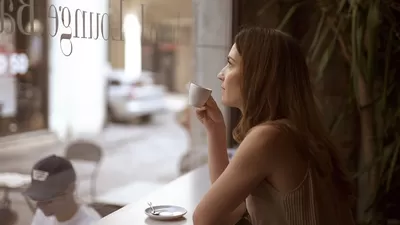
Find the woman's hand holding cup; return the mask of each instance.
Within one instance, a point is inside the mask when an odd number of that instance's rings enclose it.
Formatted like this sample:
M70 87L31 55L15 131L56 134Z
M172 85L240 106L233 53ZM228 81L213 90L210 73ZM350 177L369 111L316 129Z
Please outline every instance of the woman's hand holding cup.
M204 125L208 132L212 132L217 131L221 129L225 130L225 125L223 116L221 111L218 107L216 102L215 101L212 96L210 96L205 105L201 107L196 109L196 113L197 117L202 124Z
M196 107L196 114L200 122L204 125L208 132L213 132L221 129L225 130L225 125L223 116L220 109L218 108L217 104L211 95L211 89L205 88L195 84L191 82L189 89L189 104Z

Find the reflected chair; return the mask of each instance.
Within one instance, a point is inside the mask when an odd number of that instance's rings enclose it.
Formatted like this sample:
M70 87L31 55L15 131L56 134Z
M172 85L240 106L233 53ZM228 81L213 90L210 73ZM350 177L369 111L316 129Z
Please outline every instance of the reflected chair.
M7 207L2 207L1 205L0 210L0 224L3 225L14 225L17 223L18 217L17 213L13 210Z
M76 140L67 146L65 154L66 158L72 161L80 161L91 162L95 164L95 168L93 170L91 174L90 185L90 195L92 202L96 195L96 183L98 175L100 165L102 158L102 152L101 147L94 143L84 140Z
M99 213L101 217L104 217L118 210L123 207L109 204L93 203L92 203L88 205Z

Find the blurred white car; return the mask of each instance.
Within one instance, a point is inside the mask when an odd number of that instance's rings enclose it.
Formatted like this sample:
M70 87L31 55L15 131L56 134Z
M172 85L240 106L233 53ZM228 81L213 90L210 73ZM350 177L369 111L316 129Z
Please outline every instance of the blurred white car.
M107 92L108 101L107 105L108 112L108 116L111 121L126 122L138 118L143 122L149 122L153 114L166 110L166 100L165 102L166 92L164 86L153 84L152 72L144 71L137 77L130 76L121 70L111 72L108 77L108 88Z

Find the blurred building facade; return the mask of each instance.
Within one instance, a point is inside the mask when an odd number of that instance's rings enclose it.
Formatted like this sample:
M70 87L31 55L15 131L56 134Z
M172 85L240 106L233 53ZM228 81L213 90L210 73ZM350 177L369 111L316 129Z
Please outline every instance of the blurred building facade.
M34 6L25 5L19 1L1 1L2 12L4 9L4 16L1 20L0 45L0 117L0 136L5 136L11 134L43 129L47 129L49 116L48 109L48 60L48 43L46 21L47 17L46 12L46 1L37 2ZM23 12L18 15L18 11ZM34 29L31 29L33 24Z
M193 51L194 47L193 38L193 20L192 5L191 1L183 0L176 0L168 1L156 0L148 1L133 0L124 2L121 18L123 18L130 14L134 14L140 18L142 30L141 34L142 40L142 64L143 70L151 71L156 73L155 83L165 85L168 91L182 93L186 92L185 86L191 79L193 71ZM125 43L123 42L109 42L110 56L110 60L112 67L121 69L125 68L125 57L126 53ZM110 0L111 15L120 13L119 6L121 0ZM113 28L117 27L120 22L118 18L114 17L112 24Z
M9 53L20 51L27 56L30 64L27 72L1 76L1 90L0 102L2 106L1 115L1 136L38 130L48 130L55 133L61 138L97 133L103 129L106 119L106 75L112 69L124 69L126 62L126 51L123 33L123 20L127 14L134 13L139 17L142 24L142 69L156 72L155 82L165 84L170 92L187 93L186 84L191 81L213 88L213 95L222 109L228 124L230 120L230 110L221 105L220 83L216 76L226 63L226 57L230 49L232 40L232 1L216 0L176 0L169 2L158 0L151 1L91 0L82 1L76 0L48 0L35 2L33 6L35 21L39 22L41 29L29 35L25 35L19 31L14 32L14 36L1 32L0 47ZM206 142L204 130L195 117L191 115L192 133L192 146L203 146ZM15 14L21 3L15 0L10 0L13 9L3 1L5 9ZM29 6L23 11L24 23L29 24L30 19ZM23 93L20 80L28 80L28 90ZM93 18L92 25L88 17L92 12ZM81 19L86 12L86 20ZM94 24L98 19L99 25ZM22 96L28 96L25 100Z
M142 68L157 73L156 82L166 85L169 91L182 93L187 91L185 85L191 80L193 64L192 9L190 1L177 0L171 5L161 1L143 1L101 0L77 1L54 0L34 1L31 6L16 0L2 1L4 10L12 21L4 20L5 28L0 35L1 64L5 61L5 70L0 77L0 116L0 136L5 136L39 130L47 130L55 133L61 138L97 133L103 129L106 118L106 75L112 69L125 69L126 45L123 26L126 15L133 13L139 17L142 24ZM12 60L22 63L22 71L15 71L11 68ZM35 21L34 32L26 33L31 21ZM15 32L7 32L14 21ZM23 24L26 32L20 30L18 23ZM21 20L17 15L17 9L21 9ZM28 10L34 9L33 14Z
M108 0L92 0L84 1L72 0L67 2L61 0L33 1L28 4L22 1L9 0L11 1L2 1L2 7L11 16L5 18L5 22L11 21L9 25L10 29L14 26L14 32L1 31L2 40L1 47L3 54L5 71L1 77L1 131L2 136L30 131L47 130L54 132L61 138L66 137L68 133L75 134L96 132L102 128L105 115L105 71L107 71L108 60L107 41L103 40L102 35L107 35L108 23L94 20L92 24L82 19L84 14L99 13L101 16L108 12ZM24 68L17 71L13 71L13 66ZM89 39L89 33L94 36ZM34 28L31 33L32 23Z
M57 26L57 19L52 19L53 15L49 15L49 60L49 130L54 132L63 138L69 135L75 136L76 135L96 133L100 131L103 127L106 116L105 114L106 104L106 76L109 69L107 39L114 37L118 41L121 37L121 32L108 32L109 26L105 15L108 14L109 4L108 0L87 0L83 1L75 0L71 0L67 2L62 0L49 0L48 4L49 10L49 14L54 12L54 17L62 15L67 6L71 14L70 26ZM93 22L87 19L83 21L82 16L85 12L88 14L92 13L97 14L97 20L93 15ZM71 27L73 38L69 40L60 41L63 35L70 33L66 27ZM59 33L53 37L57 28L59 29ZM54 6L56 10L50 10ZM64 7L60 12L60 7ZM88 38L93 35L92 39Z

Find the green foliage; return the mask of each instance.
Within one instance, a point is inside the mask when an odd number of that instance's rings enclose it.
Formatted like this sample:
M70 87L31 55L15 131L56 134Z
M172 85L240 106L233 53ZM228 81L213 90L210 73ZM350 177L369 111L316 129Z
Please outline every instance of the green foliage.
M400 16L400 4L392 0L315 0L315 13L319 15L319 19L307 56L307 62L316 66L316 82L323 80L327 66L335 52L339 53L348 64L349 70L348 83L352 85L352 90L349 95L346 106L335 118L330 127L333 133L337 126L348 114L358 114L360 118L361 140L355 140L363 143L360 148L360 169L354 178L367 175L372 179L366 185L373 185L368 197L370 200L367 206L357 206L365 208L366 213L363 222L370 224L387 224L389 220L394 219L400 220L400 191L400 165L399 161L400 139L400 76L396 76L399 67L400 33L400 25L397 21ZM292 5L277 28L284 28L301 5L311 1L298 1Z

